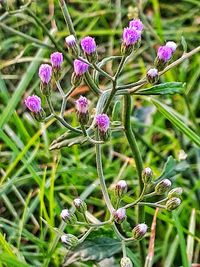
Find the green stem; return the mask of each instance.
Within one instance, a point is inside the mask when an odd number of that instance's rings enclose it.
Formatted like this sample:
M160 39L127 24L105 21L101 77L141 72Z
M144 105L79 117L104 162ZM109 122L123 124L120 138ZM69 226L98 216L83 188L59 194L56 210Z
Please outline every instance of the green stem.
M123 112L124 120L124 127L126 136L134 157L137 171L139 179L139 195L141 195L143 191L143 184L142 177L143 163L141 155L134 135L131 128L131 96L125 94L124 99L124 108ZM142 266L144 266L146 253L145 244L144 240L142 239L139 243L140 253ZM141 223L145 221L145 218L144 207L138 207L137 214L137 223Z
M101 150L101 146L100 144L96 144L95 146L96 150L96 159L97 171L100 182L101 188L105 202L111 214L113 213L114 209L111 202L107 189L103 172L102 161ZM98 140L98 131L96 135L97 137L96 139Z
M100 69L96 63L93 63L93 67L101 74L107 78L112 81L114 80L112 76L111 76L106 72L101 69L101 67Z
M145 205L153 207L164 208L165 209L166 208L165 205L155 204L157 203L143 202L138 202L137 205L141 206L145 206Z
M148 186L144 185L142 192L138 199L132 203L125 205L123 208L127 209L128 208L135 206L139 201L143 199L146 189L146 187Z

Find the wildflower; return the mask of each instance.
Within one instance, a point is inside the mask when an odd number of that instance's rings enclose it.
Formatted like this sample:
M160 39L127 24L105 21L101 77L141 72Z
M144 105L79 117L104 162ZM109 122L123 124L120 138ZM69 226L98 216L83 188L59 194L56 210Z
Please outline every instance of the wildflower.
M139 224L135 227L134 227L132 231L133 235L133 238L139 240L146 234L148 228L146 224L144 223L140 223L142 224Z
M43 84L47 84L46 85L50 82L52 74L52 67L50 65L46 64L42 64L39 69L39 76Z
M92 62L96 62L97 58L96 44L95 39L89 36L86 37L81 40L81 45L82 49L84 52L88 61Z
M171 182L169 179L165 179L163 180L156 185L155 190L155 191L157 195L161 195L165 193L167 191L168 191L171 186L172 183Z
M71 234L65 234L61 236L61 242L67 246L68 248L73 247L77 245L79 241L77 237Z
M76 59L74 61L74 74L73 72L71 82L73 86L77 86L80 85L81 81L82 81L82 77L85 72L88 71L89 66L88 64L83 62L83 61Z
M166 46L170 48L172 51L174 53L177 47L177 44L176 43L172 41L168 41L166 44Z
M183 191L181 187L176 187L178 188L175 188L169 191L168 196L168 198L176 197L180 197L181 196Z
M63 57L62 53L58 52L53 52L55 53L52 53L50 57L52 66L53 68L60 69L63 62Z
M89 119L88 105L88 101L86 97L80 96L78 100L76 100L76 106L78 119L80 123L80 124L85 125L86 125Z
M142 179L145 185L146 184L148 183L151 182L153 174L152 170L150 169L152 168L147 167L143 170L142 175Z
M125 220L126 216L126 210L124 208L121 208L117 209L117 210L113 212L113 215L116 223L117 222L119 224L123 222Z
M96 117L96 125L99 131L100 138L103 140L107 140L109 136L109 131L108 131L109 129L110 121L109 117L105 114L98 114Z
M167 210L171 211L175 209L179 206L180 206L181 202L181 199L176 197L174 197L170 198L166 203L166 206Z
M119 181L118 181L115 187L115 194L119 197L123 197L121 196L127 192L127 184L125 180L121 180Z
M130 258L126 257L123 257L120 262L120 266L123 267L133 267L133 265Z
M27 108L31 111L32 115L35 119L39 121L43 121L46 115L44 111L41 106L41 101L40 97L39 97L35 95L31 95L33 96L28 96L25 100L24 102Z
M135 44L138 43L141 37L141 32L135 29L136 28L126 27L128 28L124 28L123 33L123 40L121 49L122 53L123 54L128 56L129 55L130 55L133 50Z
M63 221L65 221L67 223L74 224L76 221L77 220L75 214L71 213L68 209L63 209L65 210L62 210L60 215Z
M81 199L80 198L76 198L76 200L75 198L73 202L74 204L74 205L78 211L82 212L80 213L85 213L87 210L87 206L85 202Z
M165 62L169 61L172 56L173 52L172 54L172 49L169 47L165 45L166 46L160 46L158 49L157 55L159 60L163 60L161 61Z
M154 84L155 83L158 81L158 69L154 68L151 69L150 68L147 72L147 75L146 75L149 82L150 83Z
M129 27L133 28L139 31L142 31L144 27L144 26L141 20L139 19L134 19L129 22Z

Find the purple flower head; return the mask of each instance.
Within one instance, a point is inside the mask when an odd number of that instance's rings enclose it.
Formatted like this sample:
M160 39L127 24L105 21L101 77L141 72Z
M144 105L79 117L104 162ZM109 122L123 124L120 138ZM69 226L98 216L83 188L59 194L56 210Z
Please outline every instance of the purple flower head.
M39 69L39 76L41 80L44 84L48 84L50 82L52 74L52 67L50 65L46 64L42 64Z
M74 71L77 76L81 76L82 75L88 70L89 66L88 64L81 61L82 60L75 59L74 62Z
M58 68L58 70L61 66L63 62L63 57L62 53L58 52L53 52L55 53L52 53L50 57L52 66L54 68Z
M177 44L176 43L172 41L168 41L166 44L167 47L171 48L172 52L174 53L177 47Z
M147 72L147 75L152 78L153 78L157 77L158 73L158 70L155 68L151 68L153 69L149 69Z
M159 59L165 62L169 61L172 56L173 53L171 48L167 46L160 46L158 49L157 55Z
M126 209L124 208L120 208L116 210L113 212L113 214L114 218L117 223L122 223L126 217Z
M141 20L139 19L134 19L129 22L129 27L134 28L139 31L142 31L144 27L144 26Z
M81 45L82 49L85 53L89 55L95 52L96 50L96 46L95 39L89 36L84 38L81 41Z
M74 46L76 44L76 40L74 36L75 35L70 35L66 37L65 40L66 45L70 48Z
M129 28L124 28L123 35L123 42L125 45L126 46L133 45L139 40L141 36L141 32L136 30L135 28L127 27Z
M98 114L96 117L96 124L99 130L102 132L106 133L109 128L110 121L109 117L105 114Z
M76 108L79 113L83 113L83 114L87 113L88 109L88 101L86 97L80 96L78 100L76 100Z
M39 97L35 95L31 95L33 96L28 96L25 100L24 102L26 106L31 112L36 113L40 112L41 108L41 101L40 97Z

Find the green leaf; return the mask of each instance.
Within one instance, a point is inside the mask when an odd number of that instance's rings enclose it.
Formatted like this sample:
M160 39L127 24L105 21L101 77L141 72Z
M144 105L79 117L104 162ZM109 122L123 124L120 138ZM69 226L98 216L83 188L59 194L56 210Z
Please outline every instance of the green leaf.
M183 172L187 169L189 168L189 164L185 161L177 162L179 161L175 160L172 156L169 156L166 163L165 164L163 171L158 179L159 180L167 179L171 178L177 174Z
M164 104L158 101L159 100L152 99L153 104L157 107L157 108L168 120L193 142L200 147L200 137L184 123L179 119L175 113L175 111L171 108L170 108Z
M113 255L117 253L121 250L121 243L117 240L112 238L106 237L98 237L100 238L90 239L86 240L75 248L68 256L68 258L66 262L65 261L65 266L71 266L70 264L74 262L81 261L91 261L89 260L96 261L101 261L101 260L112 256Z
M142 95L165 95L169 94L172 95L178 93L178 94L182 94L184 91L184 84L180 82L167 82L169 83L164 83L157 85L154 86L146 89L142 89L138 91L135 93L133 94Z
M18 266L23 267L33 267L33 265L30 265L17 259L17 257L14 257L6 253L2 253L0 256L0 262L8 265L5 266L20 267Z

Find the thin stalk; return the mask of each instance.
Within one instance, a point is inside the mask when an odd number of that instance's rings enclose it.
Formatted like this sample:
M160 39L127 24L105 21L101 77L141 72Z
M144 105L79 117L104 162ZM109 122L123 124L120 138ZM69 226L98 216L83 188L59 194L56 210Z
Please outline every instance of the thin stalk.
M93 63L93 67L101 74L107 78L112 81L114 80L113 77L106 72L100 68L98 66L96 63Z
M79 243L82 243L94 229L91 227L92 228L88 229L88 231L79 239Z
M102 160L101 150L101 146L100 144L96 144L95 146L96 150L96 159L97 171L100 182L101 188L105 202L111 214L113 213L114 209L111 202L107 189L105 181L105 178L103 173ZM99 138L98 131L96 135L97 137L96 139L98 140Z
M79 222L76 222L77 225L81 225L85 226L94 227L95 228L96 227L100 227L111 223L112 220L110 219L104 222L92 224L91 223L81 222L77 221Z
M126 209L134 206L143 199L146 189L146 187L148 186L144 185L142 192L138 199L132 203L128 204L123 207L124 208Z
M139 195L141 195L143 191L143 183L142 179L143 163L142 158L138 147L137 144L136 139L132 131L131 126L131 96L125 94L124 99L124 106L123 115L124 127L126 136L134 157L137 171L139 179ZM140 255L141 257L141 263L143 267L144 265L146 252L145 243L143 239L139 242ZM141 223L145 221L145 217L144 208L142 207L138 207L137 214L137 223Z
M155 204L157 203L143 202L138 202L137 205L142 206L149 206L153 207L164 208L165 210L166 206L165 205Z

